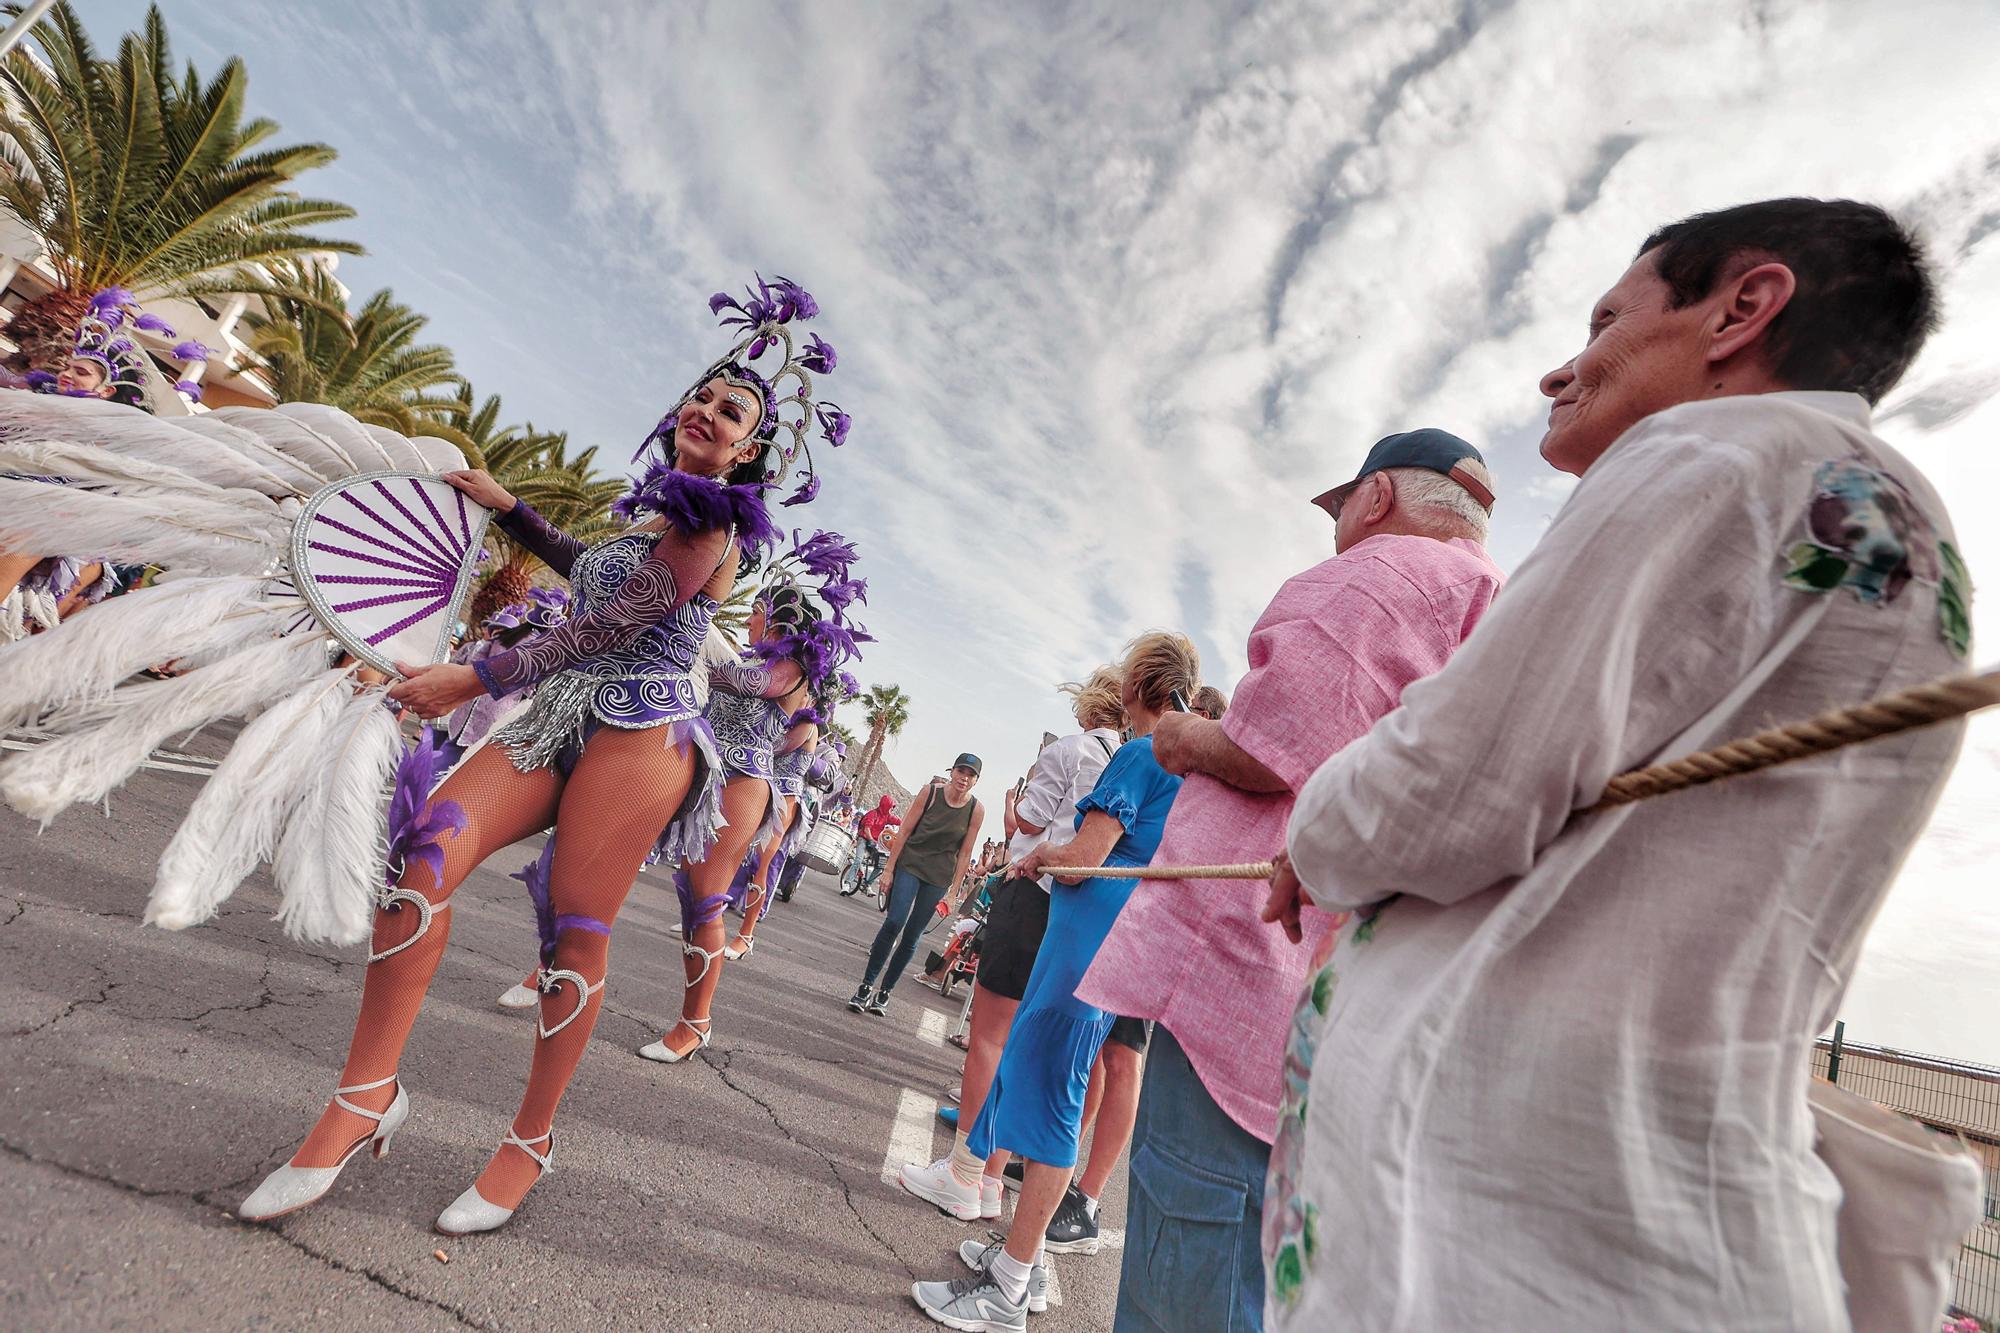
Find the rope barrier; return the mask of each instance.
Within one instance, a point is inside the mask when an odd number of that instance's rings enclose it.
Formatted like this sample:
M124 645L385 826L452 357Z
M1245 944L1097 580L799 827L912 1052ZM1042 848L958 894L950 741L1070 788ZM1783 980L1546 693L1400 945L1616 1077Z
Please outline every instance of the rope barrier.
M1713 748L1613 777L1599 800L1579 813L1587 814L1786 764L1878 738L1934 725L2000 704L2000 669L1979 674L1944 678L1857 705L1828 711L1810 719L1765 731ZM1054 868L1064 874L1098 878L1170 879L1268 879L1275 870L1271 862L1210 866L1178 866Z

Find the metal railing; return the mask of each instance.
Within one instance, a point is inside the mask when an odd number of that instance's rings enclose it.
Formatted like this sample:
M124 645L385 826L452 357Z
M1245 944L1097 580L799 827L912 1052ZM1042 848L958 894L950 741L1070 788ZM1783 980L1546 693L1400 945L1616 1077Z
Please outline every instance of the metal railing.
M1954 1267L1953 1312L1973 1316L1990 1328L2000 1324L2000 1069L1849 1041L1841 1022L1830 1037L1819 1039L1812 1053L1812 1072L1851 1092L1909 1116L1938 1131L1962 1137L1984 1162L1985 1197L1983 1221L1963 1243Z

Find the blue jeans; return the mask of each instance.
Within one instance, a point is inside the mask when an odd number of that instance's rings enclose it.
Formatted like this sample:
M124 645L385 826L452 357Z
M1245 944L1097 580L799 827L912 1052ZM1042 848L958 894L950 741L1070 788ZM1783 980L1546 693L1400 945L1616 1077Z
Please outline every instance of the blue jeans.
M880 990L890 991L914 955L923 931L947 891L944 887L928 883L899 868L893 876L885 918L870 948L863 987L875 986L878 976L882 978ZM884 975L884 961L889 964Z
M1126 1237L1114 1333L1241 1333L1263 1329L1264 1274L1261 1247L1262 1204L1271 1148L1244 1130L1217 1106L1168 1028L1157 1024L1146 1065L1130 1157Z

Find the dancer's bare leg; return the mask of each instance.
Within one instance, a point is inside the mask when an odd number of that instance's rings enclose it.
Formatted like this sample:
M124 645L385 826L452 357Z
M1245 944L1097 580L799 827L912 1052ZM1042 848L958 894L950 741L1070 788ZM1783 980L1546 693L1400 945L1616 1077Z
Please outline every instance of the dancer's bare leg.
M740 951L748 947L753 938L756 926L768 908L771 871L776 857L788 833L798 807L797 799L788 797L780 831L772 836L760 850L760 857L746 902L743 919L733 946Z
M371 953L395 952L368 964L361 1005L340 1082L343 1087L371 1083L395 1076L406 1043L442 955L450 929L449 898L468 873L495 851L548 827L554 821L562 779L554 770L519 773L501 749L492 746L473 756L439 788L428 804L455 801L467 817L464 830L443 838L444 866L438 878L421 862L406 868L397 887L422 897L434 910L427 929L421 926L422 910L407 900L376 912ZM375 1122L330 1103L292 1161L297 1166L324 1167L338 1163L353 1143L373 1131ZM395 1083L348 1095L351 1101L375 1111L386 1110L396 1095Z
M10 595L23 577L39 563L42 557L38 555L21 555L0 548L0 601Z
M696 919L683 921L685 991L681 1021L661 1039L670 1050L685 1058L701 1046L709 1024L713 996L719 984L723 961L721 951L726 934L722 901L762 821L770 796L769 785L761 779L744 777L733 780L724 787L720 802L727 825L704 861L685 863L695 904L713 903Z
M658 835L681 804L698 762L690 751L664 744L660 729L626 731L605 726L590 738L561 795L549 887L557 933L553 957L543 975L538 1029L526 1091L512 1124L513 1134L533 1144L550 1133L557 1106L583 1054L602 1005L612 925ZM483 1199L502 1207L515 1208L542 1171L538 1162L513 1144L503 1144L474 1185Z

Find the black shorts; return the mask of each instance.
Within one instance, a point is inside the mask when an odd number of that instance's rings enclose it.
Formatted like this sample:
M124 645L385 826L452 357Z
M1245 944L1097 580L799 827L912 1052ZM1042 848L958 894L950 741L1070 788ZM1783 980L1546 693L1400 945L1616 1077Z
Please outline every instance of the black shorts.
M996 887L992 894L992 904L984 930L976 983L1001 997L1018 1001L1023 997L1048 925L1051 896L1034 880L1009 879Z
M1115 1021L1108 1036L1109 1041L1118 1043L1131 1049L1143 1053L1147 1048L1152 1026L1151 1021L1119 1015Z

